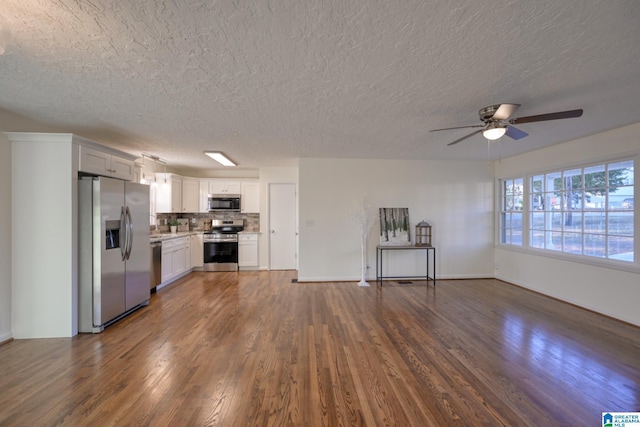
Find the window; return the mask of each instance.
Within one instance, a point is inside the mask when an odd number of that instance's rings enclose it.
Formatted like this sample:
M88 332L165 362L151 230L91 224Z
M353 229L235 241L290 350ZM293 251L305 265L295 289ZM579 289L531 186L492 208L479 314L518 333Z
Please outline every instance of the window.
M634 165L632 160L566 170L531 176L529 193L532 207L529 225L529 239L531 247L574 254L634 262L634 212L629 203L623 204L624 200L633 199L634 187Z
M535 174L522 178L501 180L500 240L501 244L516 245L532 249L566 253L572 255L634 263L635 232L634 203L634 160L618 161ZM527 194L526 203L522 203L522 193ZM529 230L523 237L522 229Z
M500 179L501 194L499 218L500 244L561 253L583 257L634 263L635 233L634 177L635 171L634 160L626 160L570 168L526 176L522 178Z
M502 197L501 204L500 227L501 232L500 241L504 244L522 246L523 242L522 238L523 234L523 203L524 187L523 189L524 178L517 178L515 179L508 179L502 180Z

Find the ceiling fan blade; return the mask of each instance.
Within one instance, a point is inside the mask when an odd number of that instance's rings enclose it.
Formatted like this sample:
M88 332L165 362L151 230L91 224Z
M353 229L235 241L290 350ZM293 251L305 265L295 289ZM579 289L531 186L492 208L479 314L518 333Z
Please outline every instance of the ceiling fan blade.
M583 109L577 109L561 112L551 113L531 116L523 117L515 119L509 120L509 124L520 124L534 122L547 121L552 120L572 118L581 117L583 113Z
M450 146L458 143L477 134L481 133L484 129L480 129L471 133L448 144L446 145L449 146Z
M520 106L520 104L501 104L498 109L492 117L492 119L497 120L505 120L509 118Z
M447 128L435 129L428 131L431 132L457 129L472 128L483 127L486 125L471 125L467 126L453 127Z
M507 126L506 133L506 135L515 140L518 140L527 136L529 134L516 128L512 126Z

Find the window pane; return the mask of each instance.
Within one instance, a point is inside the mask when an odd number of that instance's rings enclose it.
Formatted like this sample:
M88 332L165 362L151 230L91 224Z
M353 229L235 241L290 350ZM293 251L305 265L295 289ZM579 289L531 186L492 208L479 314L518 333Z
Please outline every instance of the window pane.
M530 236L530 246L534 248L544 248L544 237L545 235L544 231L538 230L532 230Z
M581 211L570 211L563 213L563 223L565 231L578 232L582 232L582 216Z
M522 245L522 215L524 214L517 212L519 213L513 213L511 216L512 240L512 244Z
M563 233L563 251L568 253L581 254L582 252L582 233Z
M562 179L561 172L552 173L546 174L546 179L547 185L546 191L554 191L559 192L563 190L563 184Z
M503 209L506 211L510 211L513 210L513 196L512 194L508 194L506 195L505 196L504 205Z
M524 178L517 178L503 180L502 189L502 210L500 229L500 242L506 244L513 244L522 246L522 216L524 196Z
M531 178L531 185L530 192L531 196L530 201L531 210L544 210L544 189L543 185L544 181L544 175L539 175Z
M569 191L562 194L562 199L564 200L563 205L563 210L582 210L582 195L581 191Z
M609 165L609 186L616 185L616 186L623 185L634 185L633 161L622 161L624 162L613 163Z
M584 234L584 254L596 257L605 257L605 236L596 234Z
M545 206L548 208L545 210L560 210L561 208L561 197L559 192L557 196L556 194L551 192L547 192L549 193L545 193Z
M608 216L608 230L609 234L621 236L634 236L634 217L633 212L619 211L611 211Z
M592 233L600 233L604 234L606 231L606 215L604 211L598 212L584 212L584 231Z
M616 187L614 192L611 188L609 196L609 203L610 209L623 210L633 210L634 206L634 186L622 186L620 187Z
M613 236L609 238L608 251L608 257L619 260L633 262L634 255L633 242L633 237L625 237Z
M546 212L546 220L545 229L549 230L553 230L562 231L562 216L563 216L561 212Z
M572 200L573 202L572 207L577 210L582 210L583 208L583 200L584 200L582 191L577 191L577 190L572 192L571 197L572 195Z
M591 210L600 210L605 209L606 205L606 197L603 195L599 195L588 192L585 192L584 197L584 209Z
M582 169L573 169L575 170L565 171L564 174L565 181L564 182L564 190L568 191L569 189L574 191L582 189Z
M545 214L542 212L534 212L532 213L531 214L530 227L531 229L540 230L544 229L544 222Z
M506 237L506 233L507 227L506 229L507 214L503 213L501 214L500 231L500 241L501 243L505 243Z
M599 165L585 168L585 174L584 179L585 185L585 189L592 190L598 190L597 193L602 193L604 190L606 185L605 178L605 165Z
M547 231L545 235L545 248L550 250L561 251L562 249L562 233L558 232L551 232Z

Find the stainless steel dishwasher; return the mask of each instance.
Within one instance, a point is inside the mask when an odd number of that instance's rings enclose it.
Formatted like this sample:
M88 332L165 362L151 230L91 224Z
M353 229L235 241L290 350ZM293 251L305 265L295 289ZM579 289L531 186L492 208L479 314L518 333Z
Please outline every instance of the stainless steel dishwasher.
M161 268L162 246L162 242L152 242L151 245L151 257L150 280L150 288L153 289L161 283Z

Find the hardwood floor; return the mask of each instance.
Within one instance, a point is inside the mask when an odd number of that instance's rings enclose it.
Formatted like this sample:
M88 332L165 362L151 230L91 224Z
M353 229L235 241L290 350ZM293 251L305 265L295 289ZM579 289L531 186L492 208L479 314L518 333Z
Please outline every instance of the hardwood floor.
M82 335L69 339L15 340L0 347L0 426L28 425L275 426L496 426L553 426L600 425L602 411L640 411L640 329L496 280L438 281L438 287L390 284L380 287L361 288L354 283L291 283L296 272L245 272L237 273L194 273L151 296L151 304L96 335Z

